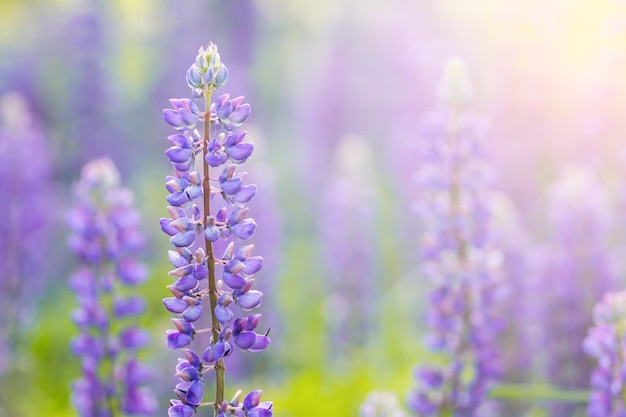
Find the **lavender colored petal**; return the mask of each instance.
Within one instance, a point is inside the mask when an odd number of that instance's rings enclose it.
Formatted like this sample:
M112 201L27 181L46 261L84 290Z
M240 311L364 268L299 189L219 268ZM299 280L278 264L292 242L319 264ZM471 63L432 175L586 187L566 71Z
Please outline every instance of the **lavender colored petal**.
M262 351L267 348L271 342L270 338L266 336L262 335L257 335L254 343L249 349L249 351L254 352L258 352Z
M250 310L259 307L261 304L263 296L262 292L256 290L252 290L242 295L237 297L237 301L240 307L245 310Z
M183 300L179 298L173 297L168 298L164 298L163 303L168 311L179 314L183 313L189 306L189 304Z
M166 334L167 344L170 349L179 349L187 346L191 343L192 339L190 335L182 333L178 331L174 330L167 330Z
M242 163L246 161L250 157L254 150L254 145L249 142L245 142L226 148L226 152L228 156L233 162L238 163Z
M244 263L246 267L241 271L245 274L248 275L252 275L259 271L262 267L263 263L263 258L260 256L254 256L256 257L251 257L247 259Z
M230 288L235 289L240 289L244 287L246 283L246 282L245 278L244 278L239 275L227 273L225 272L223 275L223 280Z

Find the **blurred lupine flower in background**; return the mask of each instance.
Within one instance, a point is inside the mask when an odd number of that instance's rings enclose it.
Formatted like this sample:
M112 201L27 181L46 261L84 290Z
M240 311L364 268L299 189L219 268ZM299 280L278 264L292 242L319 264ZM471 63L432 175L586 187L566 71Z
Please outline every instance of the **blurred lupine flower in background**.
M132 319L143 312L146 302L133 292L133 288L145 281L148 275L147 267L136 260L136 253L144 245L144 239L140 231L140 214L133 208L133 195L129 190L121 186L119 173L110 159L99 159L90 162L83 167L80 180L73 187L74 204L67 217L68 223L73 232L69 239L69 245L82 265L69 281L70 288L77 294L78 308L72 312L72 319L81 333L71 341L71 351L82 360L83 378L72 382L72 402L81 417L115 416L120 413L132 415L151 415L156 409L156 401L152 393L145 385L150 377L150 371L137 362L137 350L148 345L150 339L148 333L137 327Z
M626 416L626 360L624 347L626 342L626 291L606 294L593 310L593 325L583 343L583 349L596 363L596 367L591 374L590 383L592 388L586 413L590 417L621 417Z
M591 323L589 318L595 303L607 292L617 290L615 265L610 248L611 232L614 226L611 200L600 178L587 168L572 168L565 170L549 191L550 229L550 246L542 251L541 271L543 298L541 304L534 307L540 310L542 337L542 348L546 351L548 381L564 388L586 388L592 365L577 341L583 338ZM555 417L571 415L576 404L556 404L551 407L551 412Z
M432 365L420 366L416 372L418 387L409 397L409 407L419 416L473 416L485 401L490 383L498 376L500 369L497 339L504 326L503 319L500 312L504 287L501 274L501 253L493 248L489 223L491 210L489 206L491 174L481 147L482 127L478 119L465 111L472 92L463 61L457 58L448 60L438 93L443 108L427 116L423 126L419 164L421 168L418 177L421 188L417 208L425 229L423 240L423 270L434 286L430 296L428 323L430 330L426 345L434 352L440 353L446 364L442 366Z
M56 204L50 180L50 153L42 129L23 96L16 92L10 92L0 97L0 201L2 201L2 220L0 224L0 263L3 272L0 278L0 376L12 363L11 354L19 343L19 331L31 320L34 304L45 285L43 278L44 253L48 247L49 221L55 214Z
M273 403L260 401L261 390L252 391L240 402L241 390L230 401L225 400L225 358L233 352L232 342L241 349L256 352L264 350L270 343L269 336L255 333L261 314L252 314L235 318L230 306L235 305L245 312L257 308L262 303L263 293L252 289L255 280L252 276L261 269L264 258L252 255L253 245L236 247L232 239L220 257L214 255L214 242L234 237L244 241L254 237L256 222L247 216L248 208L244 206L256 195L256 185L244 184L246 173L235 170L252 155L254 144L245 141L247 133L238 129L250 117L250 105L243 102L243 97L232 98L224 93L212 103L212 93L227 82L228 72L214 44L210 43L206 49L201 46L195 61L187 72L187 82L195 99L204 99L204 111L200 110L191 98L170 99L173 109L163 110L163 119L179 133L167 137L173 145L165 152L175 170L175 175L166 177L170 218L161 219L161 228L168 235L175 250L168 251L169 259L175 269L169 272L178 279L168 287L173 296L162 300L166 309L180 316L172 320L177 330L167 330L167 344L170 349L184 349L185 359L179 358L175 374L180 380L174 391L179 399L170 400L169 417L189 417L199 406L212 406L217 417L226 415L271 417ZM203 402L205 380L204 375L209 372L215 373L215 397L213 401ZM211 337L201 357L189 348L196 336L203 333L210 333ZM208 298L211 315L211 328L195 329L202 315L203 304ZM212 211L210 205L218 193L226 205ZM193 170L198 154L201 154L202 173ZM222 168L219 176L210 176L210 168ZM217 280L216 267L222 270L222 280ZM202 197L203 210L193 202ZM203 124L202 134L195 128L199 122Z
M377 291L375 276L378 263L376 253L376 176L373 171L375 162L371 150L363 138L356 136L347 136L339 141L335 153L334 164L330 172L330 180L325 190L321 212L325 213L320 218L321 243L324 241L322 257L325 261L328 293L324 309L328 330L328 360L336 360L340 363L355 350L366 346L373 331L372 327L376 304L362 300L373 300Z
M366 397L359 409L359 417L408 417L408 414L403 410L395 393L382 391L371 391Z

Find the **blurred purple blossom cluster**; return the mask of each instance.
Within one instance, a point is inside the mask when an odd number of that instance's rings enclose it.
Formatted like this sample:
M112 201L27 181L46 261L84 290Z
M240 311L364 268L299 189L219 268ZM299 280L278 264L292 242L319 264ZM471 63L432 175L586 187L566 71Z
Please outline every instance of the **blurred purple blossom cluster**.
M145 308L144 298L133 294L133 288L146 280L148 276L147 266L137 261L136 254L144 244L144 238L140 231L140 214L133 206L133 194L120 185L120 175L112 161L106 158L91 161L83 167L80 180L73 187L73 205L66 218L72 231L68 244L82 266L69 280L70 287L76 294L79 307L72 312L72 320L81 332L71 341L71 350L82 362L82 378L72 382L72 402L81 417L101 417L117 415L121 412L130 415L151 415L156 409L156 400L152 392L145 386L151 377L149 370L137 361L137 351L150 343L149 334L130 320L143 312Z
M250 117L250 105L243 102L243 97L232 98L224 93L212 103L212 93L227 82L228 72L214 44L210 43L206 49L201 46L195 61L187 72L187 83L191 89L193 98L171 99L173 109L163 110L163 119L179 133L167 137L173 145L165 152L175 170L175 175L166 177L170 218L161 219L161 227L176 250L169 251L169 259L175 269L169 272L178 279L168 287L173 296L163 300L166 309L180 317L171 320L177 329L167 331L167 344L170 349L184 349L185 359L179 359L175 374L180 380L175 390L178 399L171 400L170 417L190 417L199 406L212 406L217 416L231 415L257 417L271 417L273 403L260 401L261 390L252 391L240 402L240 391L229 401L225 400L225 358L233 353L232 342L241 349L253 352L263 351L270 343L269 336L255 333L261 314L246 315L235 318L230 306L235 305L245 312L260 307L264 293L252 289L255 273L261 269L264 258L252 255L253 245L237 246L231 240L221 257L215 256L213 244L219 240L235 237L243 241L252 238L256 230L256 222L247 216L248 208L244 206L256 195L256 185L244 184L246 172L235 172L252 154L254 145L246 140L246 132L238 129ZM202 402L205 388L204 374L214 372L216 384L214 401ZM201 357L189 348L197 334L211 333L210 339ZM196 329L202 315L202 303L209 302L212 327ZM211 205L218 194L225 205L212 212ZM201 157L202 173L193 170L199 153ZM204 99L205 110L201 111L192 99ZM211 176L210 168L223 167L218 177ZM196 128L198 121L204 125L202 135ZM222 269L222 279L217 280L217 268ZM202 201L202 210L194 203L197 199Z
M0 376L4 373L12 362L12 352L16 349L19 330L30 320L34 305L44 286L43 271L43 255L48 248L48 241L50 234L50 221L56 213L56 204L53 198L52 183L50 177L51 157L41 125L26 98L18 92L8 92L0 97L0 199L3 203L2 218L0 225L0 262L3 272L0 281Z
M409 407L419 416L451 415L473 417L486 400L488 388L500 373L500 353L497 345L498 337L504 326L501 310L505 286L501 274L501 253L493 245L490 233L490 171L481 147L482 127L479 120L466 111L472 91L463 61L452 57L447 64L438 92L441 102L441 110L426 115L420 145L419 196L418 211L424 226L423 239L423 271L433 284L427 320L430 329L427 344L430 349L445 356L445 365L421 365L415 373L419 388L409 396Z
M625 347L626 339L626 292L608 293L595 307L593 311L594 326L589 330L589 334L584 340L584 350L597 364L591 375L591 392L587 411L589 417L622 417L626 415L626 380L626 351Z

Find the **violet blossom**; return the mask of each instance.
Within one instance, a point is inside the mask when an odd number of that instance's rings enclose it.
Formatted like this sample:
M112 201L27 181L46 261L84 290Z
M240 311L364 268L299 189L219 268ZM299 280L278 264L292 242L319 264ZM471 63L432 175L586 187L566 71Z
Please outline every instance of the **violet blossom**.
M78 308L73 311L72 319L81 332L71 342L72 353L81 358L83 375L72 383L72 402L81 417L98 417L120 415L151 415L156 409L156 401L152 392L145 386L150 377L149 371L137 361L137 351L149 344L149 334L135 325L133 318L142 313L146 302L132 290L147 278L148 271L145 265L137 261L135 253L143 246L144 239L139 229L140 216L133 206L133 197L130 191L120 185L119 174L111 159L99 159L90 162L83 167L80 180L73 187L74 205L66 217L72 232L68 244L82 265L70 279L69 286L77 295Z
M50 266L47 251L49 247L50 221L58 209L52 182L50 178L51 157L47 139L30 104L20 92L12 91L0 95L0 198L3 202L2 217L0 224L0 264L3 268L3 273L0 277L0 377L14 364L13 355L17 351L21 342L20 333L31 319L44 286L44 264Z
M626 360L624 347L626 342L626 290L615 293L607 293L595 307L593 311L593 319L594 323L583 343L585 353L596 361L596 366L590 376L591 390L587 411L588 417L626 417Z
M416 205L425 229L423 236L423 270L434 286L430 294L428 317L429 332L427 344L432 351L441 354L445 365L421 365L416 372L418 387L409 396L409 406L417 416L475 416L478 409L485 403L490 384L499 375L499 353L495 342L504 325L500 312L503 284L500 272L501 254L492 244L489 225L490 215L489 199L490 171L480 144L482 129L478 119L465 110L471 94L471 88L462 60L452 58L447 65L439 91L442 108L426 117L422 133L420 169L418 178L421 189L421 198Z
M611 246L611 234L615 227L612 202L606 187L599 176L591 169L586 167L566 168L549 190L550 238L549 246L542 249L538 264L544 301L538 308L542 320L537 324L542 331L541 346L546 356L546 375L549 382L563 388L584 389L588 384L588 376L594 366L578 342L584 337L591 323L590 317L594 305L605 293L619 289L616 268L617 261ZM550 414L556 417L571 415L580 405L572 403L553 402L550 406ZM576 310L579 314L570 314Z
M261 390L252 391L240 402L240 391L229 401L225 400L225 370L224 359L233 353L234 347L252 352L263 351L269 344L268 331L257 333L260 315L247 312L260 306L264 293L254 289L254 274L262 268L263 258L253 254L253 245L236 245L235 241L246 241L255 235L256 223L248 214L246 203L256 195L256 185L246 183L246 173L237 170L252 154L254 147L240 128L250 115L250 105L240 97L231 98L228 94L222 94L212 101L212 94L227 82L228 72L214 44L210 43L206 49L201 46L195 61L187 71L187 83L191 89L192 98L171 99L172 108L163 110L164 121L177 131L167 138L173 145L165 152L174 169L174 174L165 178L169 217L161 219L161 228L168 235L174 248L167 254L174 269L169 273L177 280L167 287L172 295L162 300L166 309L178 316L171 320L175 328L167 331L167 344L170 349L181 349L186 357L178 360L176 375L180 381L174 389L177 399L170 400L169 417L189 417L200 406L213 406L216 416L231 415L257 417L271 417L273 403L260 401ZM215 374L215 397L210 401L203 401L205 381L204 376L209 373ZM191 347L197 335L209 332L210 339L202 354L198 355ZM211 328L196 328L206 307L211 317ZM221 256L214 254L214 243L221 240L230 240ZM197 156L202 166L202 173L195 170ZM205 99L202 111L196 103L195 99Z

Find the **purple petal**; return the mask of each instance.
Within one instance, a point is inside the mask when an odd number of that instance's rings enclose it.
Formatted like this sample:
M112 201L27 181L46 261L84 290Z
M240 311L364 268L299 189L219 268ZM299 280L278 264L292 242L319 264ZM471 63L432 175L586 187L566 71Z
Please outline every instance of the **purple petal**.
M169 250L168 253L168 258L171 264L175 267L180 267L184 266L188 264L191 258L191 253L188 249L184 248L183 251L184 255L177 251Z
M247 411L249 411L254 408L258 405L263 391L261 390L256 390L247 394L243 401L243 408Z
M195 264L193 270L193 275L196 279L200 281L208 276L208 268L203 264Z
M250 239L254 235L256 228L256 222L252 219L248 218L230 227L233 234L242 240L246 240Z
M196 124L198 120L198 116L189 111L185 109L180 109L179 112L182 122L190 128L193 128Z
M166 197L166 200L170 205L175 206L182 206L186 203L190 201L189 196L184 192L176 192L171 194Z
M223 275L223 280L225 284L229 287L233 289L240 289L244 287L246 283L246 279L238 275L234 274L226 273L226 271Z
M213 347L213 356L214 360L218 360L225 356L226 350L226 346L224 342L222 341L218 341Z
M233 197L234 201L240 204L244 204L250 201L256 194L257 186L253 184L249 184L251 185L246 185L242 187Z
M232 259L225 265L224 270L225 272L233 274L236 274L240 272L245 268L245 264L239 260L237 259Z
M194 275L188 275L180 277L174 284L173 284L176 289L180 291L187 291L193 289L198 285L198 281L192 276Z
M249 351L253 352L257 352L262 351L269 346L269 345L271 341L269 337L262 335L257 335L255 341L255 342L252 347L249 348Z
M263 258L260 256L254 256L256 257L251 257L247 259L244 263L245 267L242 272L248 275L252 275L259 271L262 267L263 263Z
M221 234L219 228L216 226L208 226L205 230L205 238L211 242L215 242L220 238Z
M217 116L221 119L226 119L229 117L233 110L232 102L229 101L225 101L219 108L216 112Z
M177 235L178 231L178 230L170 225L172 221L172 219L166 218L161 218L160 220L160 224L162 231L171 236Z
M170 242L175 246L180 247L187 247L194 243L195 237L195 231L193 230L182 232L183 233L178 233L170 238Z
M220 186L223 192L227 195L232 195L239 192L242 187L243 182L241 178L235 178L230 180L220 181Z
M199 404L202 400L204 389L204 385L202 380L198 379L193 381L187 390L185 397L185 400L191 405L195 405Z
M166 138L176 146L183 148L191 149L193 145L192 141L188 136L180 134L174 134L176 135L171 135Z
M219 305L218 304L215 308L214 312L217 319L220 323L224 324L228 322L232 317L233 313L232 312L229 308Z
M235 339L235 344L242 349L246 350L253 346L255 342L256 338L256 333L251 331L244 331L239 334Z
M273 413L272 413L271 409L257 407L249 411L247 417L272 417Z
M213 346L210 344L205 350L203 353L203 356L202 356L205 362L210 363L214 361L215 361L215 359L213 353Z
M192 342L192 337L187 334L181 333L175 330L166 330L167 340L167 344L170 349L177 349L188 346Z
M208 152L205 158L206 163L210 165L212 167L217 167L224 163L226 161L225 154L220 152L221 153L218 153Z
M256 308L261 304L263 296L262 292L256 290L252 290L248 292L238 297L237 296L237 301L240 307L245 310L250 310Z
M179 298L173 297L163 298L163 303L166 309L170 312L180 314L184 312L188 307L189 309L189 304L183 300Z
M182 403L176 400L171 400L172 406L168 410L168 417L191 417L194 413L194 408L188 405Z
M187 162L191 158L192 154L192 149L176 147L171 147L165 151L166 155L171 162L180 163Z
M165 122L169 124L177 130L181 130L185 128L185 125L181 116L177 111L170 109L166 109L162 111Z
M239 107L231 113L229 118L232 123L237 126L243 124L249 117L251 113L251 108L250 104L246 103Z
M245 137L246 137L247 133L248 132L242 131L237 131L239 132L234 132L228 135L224 141L224 145L228 148L228 147L232 147L242 142Z
M201 316L202 314L202 308L200 304L192 307L188 307L183 313L183 318L188 321L190 322L194 322L198 320Z
M226 147L226 152L232 161L238 163L242 163L246 161L250 156L253 152L255 146L250 142L244 142L231 147Z

